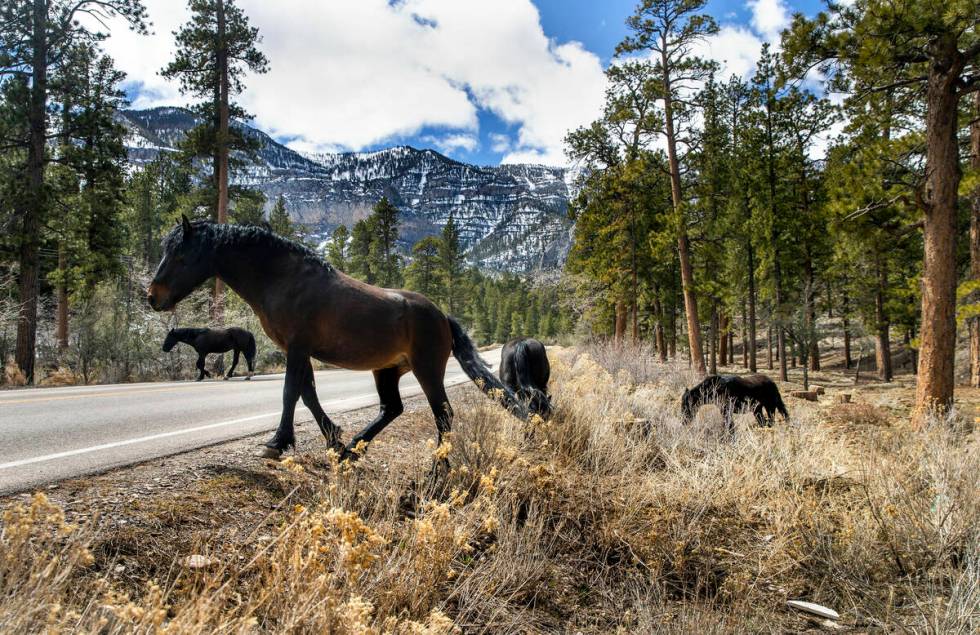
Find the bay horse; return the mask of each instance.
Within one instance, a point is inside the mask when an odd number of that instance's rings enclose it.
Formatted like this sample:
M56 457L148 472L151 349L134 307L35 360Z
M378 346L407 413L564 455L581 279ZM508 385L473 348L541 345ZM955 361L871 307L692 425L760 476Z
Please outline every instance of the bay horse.
M550 377L550 366L545 347L540 341L529 337L520 337L508 341L504 346L501 353L501 361L498 373L501 381L516 394L521 401L526 404L530 412L546 418L551 414L551 400L548 394L548 384Z
M427 297L411 291L379 288L354 279L335 269L307 247L285 239L262 226L217 224L210 221L188 221L187 217L162 240L163 255L147 292L147 302L156 311L170 310L210 277L220 278L246 302L258 316L264 331L286 353L286 373L283 391L283 408L278 428L260 455L273 460L295 444L293 420L296 403L300 398L312 414L328 444L345 458L357 459L355 450L362 441L368 443L404 411L398 388L400 378L409 371L415 375L434 414L439 442L451 429L453 413L444 388L444 375L450 353L458 360L466 375L488 394L495 397L514 415L526 420L528 412L512 392L494 376L459 323L443 313ZM324 413L316 394L311 357L346 369L372 371L380 401L380 414L363 430L354 436L346 448L341 442L341 429Z
M178 342L190 345L199 354L196 366L199 371L199 375L196 381L202 381L205 376L212 376L205 368L205 359L208 354L233 351L233 362L224 377L225 381L233 376L238 363L240 353L244 354L249 374L244 378L249 381L254 371L254 363L256 351L256 343L253 334L244 329L233 327L225 329L190 328L176 328L169 331L162 346L163 352L170 352Z
M742 376L734 375L710 375L695 387L685 391L682 398L682 416L685 422L690 422L702 404L718 401L726 426L731 433L733 429L733 413L738 410L751 409L759 426L771 426L777 411L788 421L789 416L776 384L767 376L760 374Z

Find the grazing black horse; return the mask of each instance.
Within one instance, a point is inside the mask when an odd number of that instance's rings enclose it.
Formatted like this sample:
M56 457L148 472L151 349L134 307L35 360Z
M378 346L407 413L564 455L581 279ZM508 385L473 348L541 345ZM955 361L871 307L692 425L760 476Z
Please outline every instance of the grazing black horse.
M545 418L551 415L551 401L547 388L550 377L550 366L545 347L540 341L532 338L521 337L510 340L502 349L499 376L502 382L516 394L518 398L528 406L529 411Z
M208 354L234 351L233 362L223 379L228 379L234 375L234 371L239 361L239 353L244 354L249 373L244 379L249 380L254 370L254 362L256 351L256 345L254 335L246 330L235 327L226 329L184 328L171 329L164 342L162 348L163 352L170 352L177 343L185 343L193 347L198 354L197 367L200 373L196 381L201 381L205 376L211 377L210 373L205 369L205 359Z
M751 409L759 426L771 426L776 410L788 420L789 416L776 385L771 379L764 375L755 374L746 376L730 375L710 375L696 386L686 391L682 399L682 415L685 422L692 420L697 411L703 404L717 401L729 431L733 429L732 415L736 410Z
M487 392L498 395L510 411L526 420L526 409L492 373L461 326L419 293L374 287L337 271L310 249L279 237L264 227L217 224L206 221L189 222L186 218L163 240L163 256L147 292L147 301L155 311L169 310L209 278L217 276L249 304L259 318L265 332L287 355L281 420L274 436L268 441L262 455L274 459L295 443L293 421L296 402L301 397L330 445L348 457L361 441L369 442L403 411L398 385L401 376L411 371L417 378L435 416L439 441L451 429L452 413L444 387L444 374L450 353L457 358L466 374ZM317 398L310 357L344 368L373 371L381 406L378 416L344 448L340 441L341 431L325 414Z

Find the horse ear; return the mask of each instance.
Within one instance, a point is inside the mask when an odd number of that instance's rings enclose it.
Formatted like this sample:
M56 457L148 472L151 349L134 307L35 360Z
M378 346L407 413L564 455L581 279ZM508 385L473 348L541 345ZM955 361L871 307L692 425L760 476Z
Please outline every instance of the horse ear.
M189 237L193 229L191 224L189 220L183 213L181 216L182 220L183 234L185 238Z

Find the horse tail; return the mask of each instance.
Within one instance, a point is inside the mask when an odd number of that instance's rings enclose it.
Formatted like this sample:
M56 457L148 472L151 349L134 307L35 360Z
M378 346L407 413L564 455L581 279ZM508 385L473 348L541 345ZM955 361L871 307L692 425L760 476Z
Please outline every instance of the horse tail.
M250 331L246 334L248 335L244 351L243 352L247 359L254 359L257 350L255 337Z
M447 316L452 335L452 352L466 375L480 387L483 392L498 399L505 408L520 419L526 420L529 414L526 408L519 400L516 395L495 376L487 364L478 353L474 343L454 317Z

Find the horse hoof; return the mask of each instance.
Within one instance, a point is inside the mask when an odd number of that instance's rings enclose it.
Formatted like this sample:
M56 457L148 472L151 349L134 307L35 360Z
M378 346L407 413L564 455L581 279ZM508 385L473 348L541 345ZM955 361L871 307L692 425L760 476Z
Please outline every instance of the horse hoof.
M244 378L245 381L249 381L251 378L251 376L249 375Z
M260 458L275 460L279 460L282 455L282 451L276 448L271 447L267 446L263 446L256 454Z

